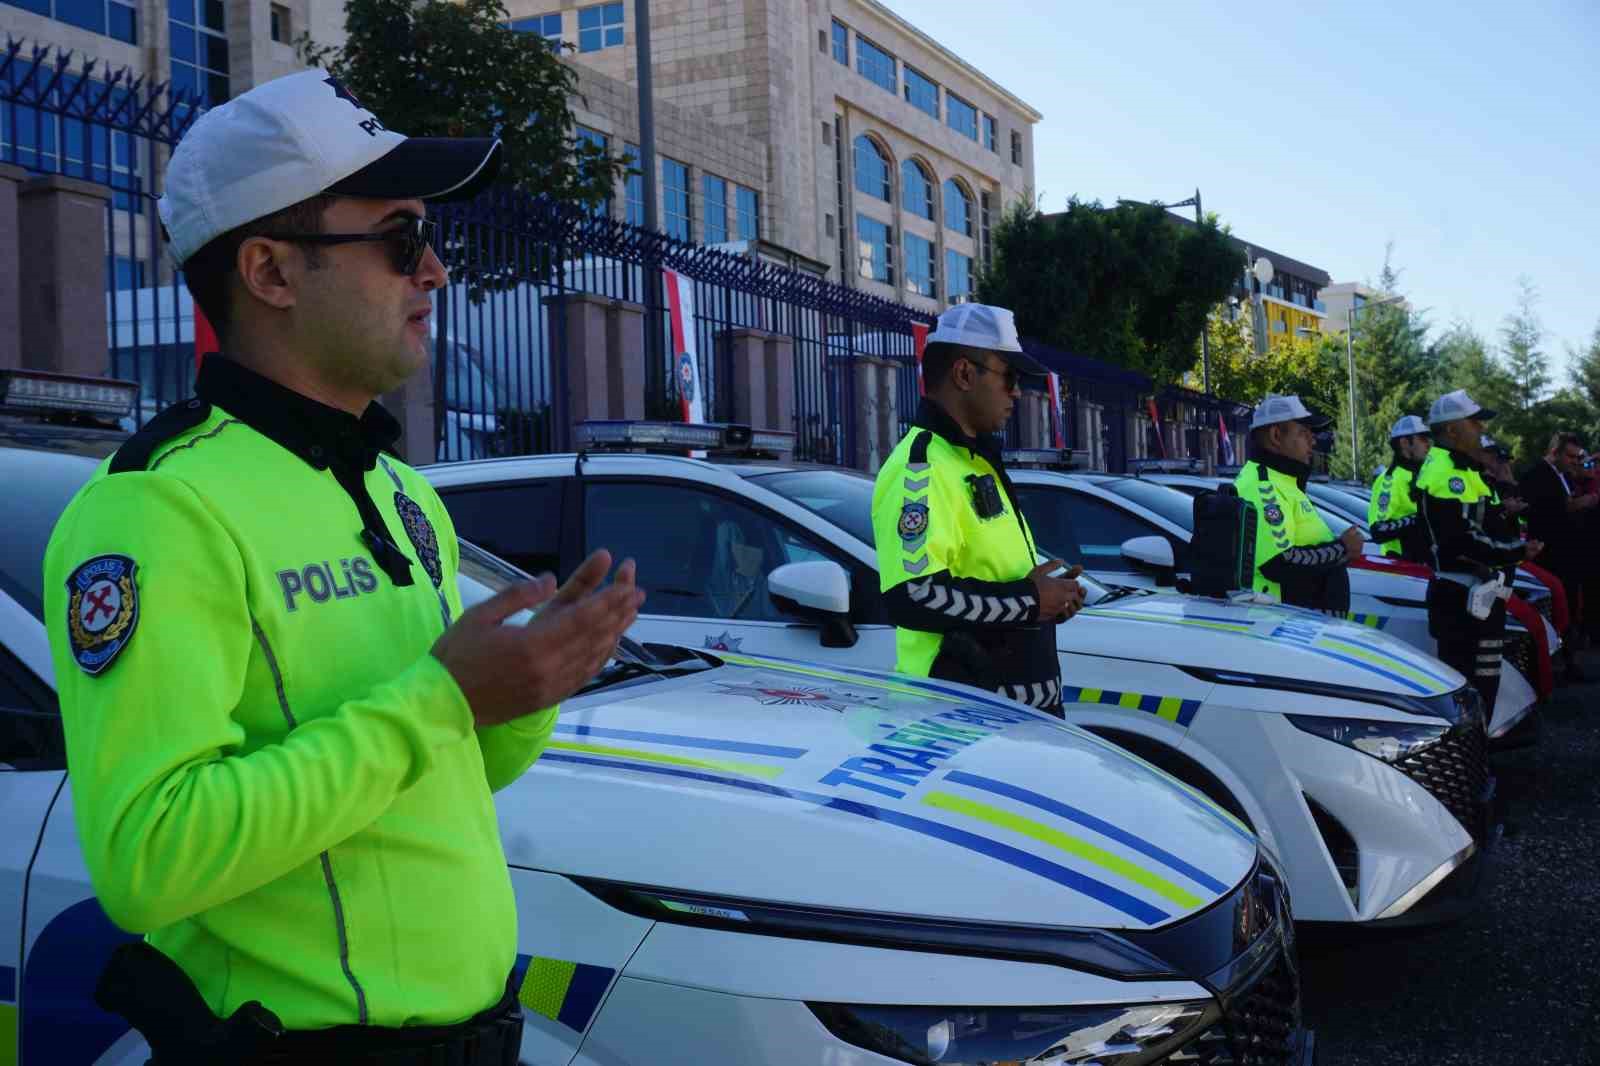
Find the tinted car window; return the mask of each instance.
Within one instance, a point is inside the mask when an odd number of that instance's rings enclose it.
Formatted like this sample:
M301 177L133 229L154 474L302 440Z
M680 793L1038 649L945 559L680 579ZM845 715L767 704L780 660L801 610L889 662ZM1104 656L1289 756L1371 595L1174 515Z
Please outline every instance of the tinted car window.
M533 576L546 572L560 573L561 481L552 479L508 485L444 488L440 491L459 537L469 539L488 552L501 558Z
M1069 564L1080 563L1087 569L1129 572L1134 568L1121 555L1121 544L1128 539L1160 534L1155 527L1101 500L1069 490L1035 485L1018 485L1017 490L1020 504L1033 532L1040 551L1058 556Z
M0 646L0 768L24 769L61 769L65 766L64 743L56 694L29 671L4 648Z
M1180 528L1192 532L1193 526L1193 499L1191 495L1166 486L1133 479L1110 479L1099 482L1099 486L1156 514Z
M0 449L0 483L7 485L5 530L0 539L0 586L26 610L43 621L43 555L54 525L71 498L93 473L97 462L80 456L17 448Z
M751 480L761 486L777 493L846 531L868 546L875 544L871 521L871 508L874 483L872 479L843 472L800 470L760 476Z
M649 612L697 617L792 622L772 604L765 579L774 568L787 563L830 558L820 543L739 501L689 486L657 483L589 481L585 488L585 548L608 548L616 558L636 558L641 585L649 591Z

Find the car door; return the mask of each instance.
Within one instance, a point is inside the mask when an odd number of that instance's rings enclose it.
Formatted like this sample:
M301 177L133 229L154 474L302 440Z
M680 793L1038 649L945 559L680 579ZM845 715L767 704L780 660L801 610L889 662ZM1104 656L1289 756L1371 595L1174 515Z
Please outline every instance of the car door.
M1019 503L1035 535L1039 550L1072 563L1080 563L1091 576L1108 583L1153 586L1154 582L1121 554L1122 543L1135 537L1162 536L1170 542L1174 541L1154 524L1106 501L1066 486L1026 483L1015 486ZM1179 545L1173 542L1174 558L1181 558Z
M582 480L582 543L585 551L605 546L616 558L636 558L640 584L650 596L632 634L636 639L684 645L697 648L839 662L891 670L895 659L893 630L883 613L875 574L829 546L820 537L768 509L710 486L671 479L589 478ZM831 561L843 567L850 578L855 644L847 648L822 648L819 628L783 613L774 603L766 581L773 570L785 563Z
M457 535L533 576L548 572L563 578L576 563L576 559L563 560L563 517L567 510L568 478L537 478L526 480L443 486L438 489L451 517Z

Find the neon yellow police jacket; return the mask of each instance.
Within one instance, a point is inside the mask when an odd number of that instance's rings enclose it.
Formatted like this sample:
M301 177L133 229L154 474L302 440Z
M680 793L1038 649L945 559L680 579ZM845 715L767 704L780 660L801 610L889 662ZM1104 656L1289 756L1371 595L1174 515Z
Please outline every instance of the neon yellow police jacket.
M444 506L424 478L378 448L395 440L399 425L375 404L361 420L315 403L213 355L199 374L197 399L164 411L104 465L65 509L46 552L46 615L63 716L79 837L95 890L109 916L178 962L219 1017L257 999L293 1030L356 1023L390 1026L455 1023L497 1002L515 960L516 914L490 791L509 784L537 758L554 726L553 707L491 729L477 729L462 691L429 649L461 607L457 585L458 543Z

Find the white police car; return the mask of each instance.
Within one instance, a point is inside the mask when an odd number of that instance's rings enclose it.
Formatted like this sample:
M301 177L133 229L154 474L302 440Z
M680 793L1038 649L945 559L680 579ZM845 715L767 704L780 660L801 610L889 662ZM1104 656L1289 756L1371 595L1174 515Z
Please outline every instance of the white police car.
M1283 879L1250 832L1209 801L1096 737L984 692L863 671L655 646L626 648L588 692L565 703L551 745L532 770L495 797L519 913L518 963L528 1020L521 1061L542 1064L866 1064L870 1062L1310 1062L1311 1040L1300 1030L1292 926ZM0 838L0 1062L26 1066L143 1065L149 1054L138 1034L93 1004L92 989L111 950L126 939L96 903L79 852L48 649L40 616L42 553L57 514L120 435L79 427L12 425L0 414L0 476L8 488L8 534L0 551L0 803L11 829ZM474 603L520 575L491 556L463 543L463 599ZM73 383L34 377L31 387L63 405Z
M1276 606L1250 606L1136 589L1098 589L1096 603L1057 631L1069 718L1171 772L1248 823L1285 862L1300 920L1373 924L1421 923L1460 913L1480 881L1480 851L1492 840L1489 779L1478 699L1455 671L1376 630ZM593 546L636 557L649 598L634 635L706 648L823 661L835 667L891 668L895 642L879 594L869 514L872 480L852 471L773 462L719 463L663 455L591 452L440 465L422 470L443 496L461 533L527 570L568 572ZM607 428L612 438L716 445L713 428L634 425Z
M1192 505L1188 498L1232 480L1195 474L1156 473L1135 477L1095 474L1062 474L1054 471L1020 470L1015 479L1034 500L1025 507L1032 521L1035 508L1047 508L1069 526L1078 520L1072 517L1089 496L1128 512L1130 527L1142 529L1133 536L1158 536L1173 545L1184 543L1192 532ZM1369 566L1350 569L1351 620L1382 631L1433 656L1438 643L1428 630L1425 578L1381 570L1385 557L1369 553ZM1529 679L1537 652L1533 636L1516 619L1507 619L1507 638L1509 642L1496 701L1488 716L1488 737L1498 743L1528 724L1539 700ZM1110 580L1145 586L1161 579L1147 575L1174 570L1173 552L1149 540L1141 544L1099 544L1097 535L1095 562L1115 568L1103 574ZM1519 579L1519 587L1542 611L1549 611L1549 591L1531 579ZM1336 535L1352 523L1344 514L1317 501L1314 505ZM1541 612L1548 647L1558 651L1561 641ZM1164 494L1162 489L1172 489L1177 495Z

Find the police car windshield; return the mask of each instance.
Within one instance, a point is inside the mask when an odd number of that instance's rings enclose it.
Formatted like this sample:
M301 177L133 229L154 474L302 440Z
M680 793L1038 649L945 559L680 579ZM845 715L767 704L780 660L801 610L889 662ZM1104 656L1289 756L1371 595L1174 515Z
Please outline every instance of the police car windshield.
M875 544L871 520L872 495L874 482L866 477L842 471L794 470L758 476L750 479L763 487L776 492L847 532L867 546Z
M1191 497L1170 487L1132 478L1103 479L1096 483L1099 487L1150 511L1183 530L1192 532L1194 503Z

